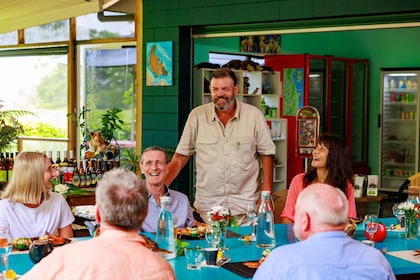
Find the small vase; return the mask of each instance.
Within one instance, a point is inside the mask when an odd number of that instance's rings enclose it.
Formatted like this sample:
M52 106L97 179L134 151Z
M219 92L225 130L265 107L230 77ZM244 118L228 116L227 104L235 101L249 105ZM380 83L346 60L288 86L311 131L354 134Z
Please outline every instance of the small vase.
M417 239L418 229L418 219L414 210L406 210L405 213L405 238L409 240L413 240Z
M226 247L225 248L226 234L226 227L220 227L221 235L218 247L220 250L224 250Z

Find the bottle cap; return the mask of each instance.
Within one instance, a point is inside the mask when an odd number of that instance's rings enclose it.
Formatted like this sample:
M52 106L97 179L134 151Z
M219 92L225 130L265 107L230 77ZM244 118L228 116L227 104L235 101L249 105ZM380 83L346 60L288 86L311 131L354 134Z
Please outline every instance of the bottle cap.
M166 204L164 205L169 205L171 200L172 199L168 196L162 196L160 199L161 204L163 205Z
M261 196L264 197L270 197L271 196L271 192L269 191L261 191Z

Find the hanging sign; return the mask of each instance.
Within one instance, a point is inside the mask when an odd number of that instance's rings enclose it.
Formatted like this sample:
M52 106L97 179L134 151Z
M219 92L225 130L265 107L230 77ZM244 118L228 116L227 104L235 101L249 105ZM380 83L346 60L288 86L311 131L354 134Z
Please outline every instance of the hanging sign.
M312 157L312 152L315 148L319 133L319 119L320 119L318 110L312 106L304 106L298 110L296 115L297 123L297 152L298 156L305 157Z

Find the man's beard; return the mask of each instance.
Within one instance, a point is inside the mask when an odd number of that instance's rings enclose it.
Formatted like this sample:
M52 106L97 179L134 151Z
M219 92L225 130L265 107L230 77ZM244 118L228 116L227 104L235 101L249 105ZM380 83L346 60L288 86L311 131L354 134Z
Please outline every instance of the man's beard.
M227 97L222 96L217 98L213 101L213 102L215 106L218 110L224 111L230 108L234 102L234 99L233 98L229 100ZM225 99L226 100L226 104L222 107L217 104L217 101L221 99Z

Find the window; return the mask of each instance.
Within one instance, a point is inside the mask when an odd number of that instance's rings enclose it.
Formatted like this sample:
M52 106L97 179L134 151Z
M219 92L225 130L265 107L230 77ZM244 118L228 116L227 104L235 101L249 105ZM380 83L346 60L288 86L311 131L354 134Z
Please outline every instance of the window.
M80 138L81 142L92 131L101 130L101 116L108 110L115 108L123 110L117 116L124 121L123 129L115 132L114 136L121 148L128 147L135 147L135 84L136 47L132 45L121 46L121 44L101 44L99 45L85 45L79 47L80 80L80 106L79 110L85 110L84 118L86 125L86 129Z

